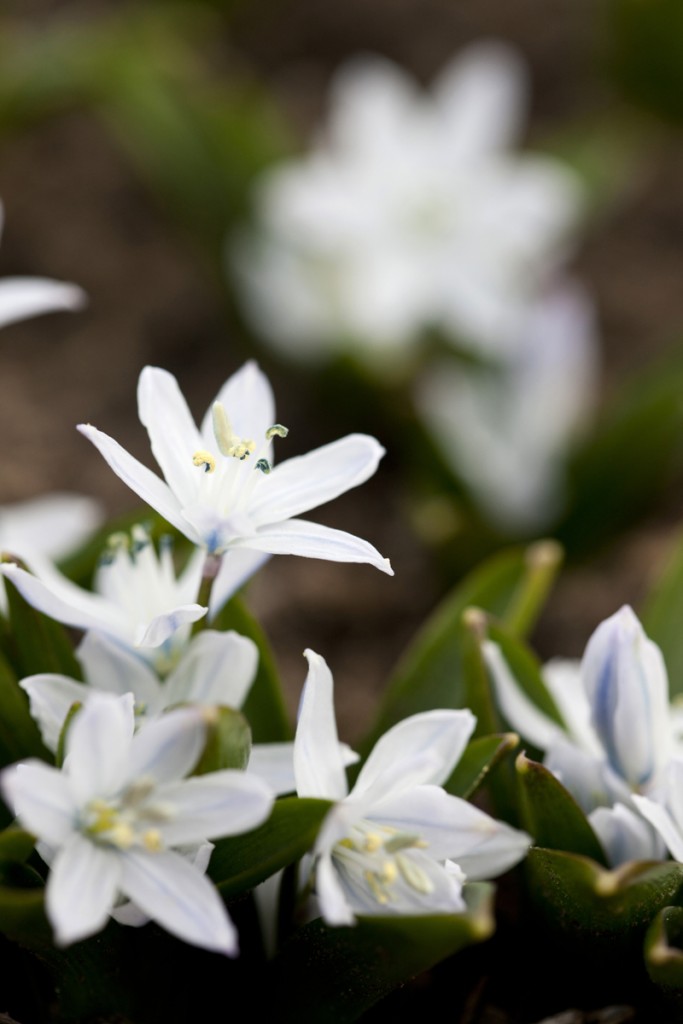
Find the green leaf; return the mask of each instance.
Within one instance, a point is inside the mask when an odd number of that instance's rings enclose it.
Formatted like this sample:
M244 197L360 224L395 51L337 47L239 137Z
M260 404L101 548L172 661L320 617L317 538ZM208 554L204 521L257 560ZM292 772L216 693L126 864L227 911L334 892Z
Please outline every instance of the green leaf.
M239 597L234 597L223 608L212 624L212 628L223 630L233 630L253 640L259 651L259 662L256 677L242 710L251 727L253 741L260 743L291 740L292 733L273 656L265 634Z
M0 863L23 863L31 853L35 845L35 837L28 832L15 826L10 826L0 832Z
M49 672L65 675L77 680L82 678L80 666L74 655L72 645L63 626L34 609L22 596L10 581L6 579L5 584L8 598L10 631L9 640L13 666L20 678L38 673Z
M610 61L613 73L628 97L663 116L679 123L683 122L683 8L678 0L611 0L608 7L611 17L606 36L611 48Z
M683 631L680 626L683 621L683 535L680 535L673 549L668 555L665 570L650 593L640 616L645 632L661 648L668 671L670 694L671 699L683 693Z
M3 883L0 887L0 931L9 938L30 948L39 950L52 945L51 931L44 912L44 891L43 887L29 888L14 887Z
M467 799L481 786L487 776L506 754L515 749L519 742L519 737L513 733L481 737L470 742L450 777L443 787L451 794Z
M450 593L425 624L403 657L390 683L370 739L362 746L367 751L388 728L409 715L436 708L455 708L470 707L480 718L478 729L485 732L495 731L486 672L473 636L477 624L462 618L469 607L475 606L505 621L508 616L514 629L526 630L531 627L547 590L550 576L548 552L557 550L542 544L539 570L539 544L527 550L515 549L499 553L473 572Z
M271 964L265 982L275 994L278 1021L305 1024L334 1022L338 1024L355 1021L367 1010L398 986L469 945L486 940L494 930L492 907L493 887L486 883L474 883L466 886L464 893L468 908L467 913L455 915L360 917L354 927L331 928L317 920L296 931ZM282 992L288 993L286 1000L279 1000Z
M655 915L664 907L678 901L683 883L683 865L670 862L629 862L614 870L606 870L593 860L573 853L532 847L527 858L525 870L530 899L543 927L562 938L566 946L579 942L584 952L591 952L607 961L618 960L627 953L641 958L645 931Z
M42 743L39 731L29 712L28 698L18 684L17 677L3 655L0 653L0 767L28 757L35 756L51 762L52 756Z
M565 724L556 704L543 679L541 665L538 658L528 646L494 622L488 622L486 630L487 637L499 646L510 669L520 688L536 707L563 728Z
M669 906L661 910L654 919L646 934L644 948L646 968L651 979L679 1008L683 1007L683 908Z
M600 864L606 865L606 858L602 847L586 817L574 798L551 772L541 764L530 760L523 753L518 756L516 763L519 788L520 818L523 828L532 835L537 846L580 854L593 859Z
M226 899L249 890L282 868L298 860L313 846L322 821L332 805L330 801L289 797L277 801L268 821L253 831L242 835L225 838L217 842L212 855L208 873Z
M228 707L218 707L209 720L205 745L200 759L193 772L193 776L226 769L244 770L247 766L251 749L251 732L248 721L240 712Z

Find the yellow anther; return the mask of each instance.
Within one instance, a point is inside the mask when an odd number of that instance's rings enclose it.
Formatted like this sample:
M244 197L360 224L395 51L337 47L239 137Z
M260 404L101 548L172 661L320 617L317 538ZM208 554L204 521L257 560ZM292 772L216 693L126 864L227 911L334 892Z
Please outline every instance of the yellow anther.
M389 895L382 887L375 873L371 871L366 871L364 874L365 879L371 891L373 896L378 903L385 906L389 901Z
M390 860L388 860L383 863L381 878L384 884L390 885L395 882L398 875L398 870L394 862Z
M346 849L352 850L356 850L357 848L356 844L350 838L346 837L338 842L338 845Z
M268 441L275 437L286 438L289 432L288 428L280 424L275 424L266 431L265 437Z
M255 445L254 441L240 438L234 433L230 421L223 405L217 401L212 408L213 429L220 452L225 456L237 458L243 460L255 450Z
M119 821L110 831L107 838L115 845L122 849L129 848L134 844L135 836L133 829L128 823Z
M365 839L364 847L366 851L371 853L377 851L382 845L382 840L380 836L375 833L368 833Z
M410 858L398 852L395 857L395 862L402 876L408 885L416 891L422 894L427 895L433 892L434 886L432 881L424 870Z
M214 473L216 466L216 461L214 456L209 452L205 450L199 450L194 453L192 459L193 465L197 467L203 467L206 473Z
M162 837L160 831L157 829L148 829L143 835L142 839L144 847L151 852L157 852L162 849Z

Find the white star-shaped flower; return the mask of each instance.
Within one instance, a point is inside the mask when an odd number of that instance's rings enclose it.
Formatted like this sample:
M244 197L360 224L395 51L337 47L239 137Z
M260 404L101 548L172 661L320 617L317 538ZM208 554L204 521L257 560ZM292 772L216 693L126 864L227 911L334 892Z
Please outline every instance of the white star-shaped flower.
M186 779L202 752L206 726L200 709L178 709L135 732L134 696L95 695L76 716L67 734L67 754L62 771L35 760L9 767L1 776L3 795L21 823L41 841L39 848L51 867L46 887L46 910L58 944L67 945L100 931L122 900L134 904L126 910L137 924L143 914L186 942L233 956L237 953L237 935L219 895L203 873L205 843L210 839L251 831L269 816L273 800L271 789L259 779L234 770ZM197 851L197 864L187 858L187 846Z
M314 887L323 918L331 925L351 925L357 915L455 913L466 909L460 892L465 879L482 880L502 873L523 858L530 844L528 835L495 820L459 797L451 796L442 788L463 752L476 722L470 711L437 710L411 716L389 730L374 747L349 793L343 753L338 740L333 705L332 676L323 658L307 650L309 666L295 739L294 765L298 796L337 800L322 825L313 852Z
M286 437L287 429L275 422L274 400L268 380L252 361L227 380L198 429L174 377L164 370L146 366L139 379L138 398L139 415L148 432L153 453L163 473L163 481L107 435L87 424L79 427L123 481L189 539L212 554L224 555L221 569L212 589L212 615L269 554L294 554L347 562L367 562L390 574L390 563L369 543L350 534L298 518L299 514L321 505L367 480L375 471L385 450L372 436L352 434L304 455L274 465L273 439Z
M569 238L583 208L583 191L577 176L557 159L512 151L520 135L526 103L526 73L518 55L501 43L484 43L469 47L443 70L429 93L421 92L409 76L385 58L359 57L342 68L333 81L329 121L307 155L272 168L256 186L256 228L232 244L232 261L238 283L243 286L245 307L259 332L290 355L312 358L333 348L350 350L368 362L412 346L429 327L438 327L459 344L487 354L499 354L511 340L510 328L546 279L566 258Z

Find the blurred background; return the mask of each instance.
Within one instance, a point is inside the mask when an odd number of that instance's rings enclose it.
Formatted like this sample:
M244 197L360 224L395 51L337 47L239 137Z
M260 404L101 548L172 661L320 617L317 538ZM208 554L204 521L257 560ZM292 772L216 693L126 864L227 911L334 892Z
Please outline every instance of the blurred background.
M80 421L93 422L150 465L149 445L136 413L137 374L149 362L173 371L198 418L225 379L247 358L256 357L274 384L279 417L290 429L285 455L299 454L355 430L374 432L389 452L374 480L311 517L365 537L393 561L394 580L367 567L275 557L249 587L249 602L270 635L294 707L305 672L301 651L310 646L327 657L336 677L342 735L358 736L402 648L437 601L477 560L504 544L556 535L567 547L568 566L539 627L536 644L543 655L578 655L596 624L625 601L636 604L669 557L683 511L683 16L677 0L421 0L351 0L336 6L316 0L255 0L115 3L6 0L0 11L0 195L6 212L0 251L0 276L27 274L78 282L90 297L85 312L54 314L4 328L0 338L2 503L67 489L100 497L112 517L134 508L137 501L73 427ZM290 361L250 324L226 255L227 239L247 230L255 211L254 184L265 170L304 154L329 113L329 85L345 60L365 52L390 58L426 92L437 73L468 44L492 38L514 46L529 69L530 95L521 148L554 155L579 177L587 197L581 228L566 260L567 271L582 282L597 310L599 356L590 417L563 457L563 499L543 523L529 527L496 521L428 439L411 404L413 366L398 383L341 351L322 364Z

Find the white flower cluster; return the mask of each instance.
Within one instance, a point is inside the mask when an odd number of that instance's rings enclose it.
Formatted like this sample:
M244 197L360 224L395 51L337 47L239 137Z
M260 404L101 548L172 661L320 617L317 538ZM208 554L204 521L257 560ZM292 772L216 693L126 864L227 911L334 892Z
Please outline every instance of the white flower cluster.
M231 260L247 313L259 333L288 356L314 360L344 350L386 377L413 365L419 341L434 329L458 350L467 349L486 365L447 358L426 367L416 388L417 408L444 454L492 520L514 529L531 530L557 512L563 489L562 463L569 443L590 408L596 376L595 328L590 299L576 282L567 282L563 271L586 200L579 177L557 159L515 151L525 116L527 85L524 65L512 50L500 43L481 43L468 48L442 71L427 94L405 73L386 59L368 56L349 62L333 78L328 122L305 155L267 171L255 190L255 226L231 243Z

